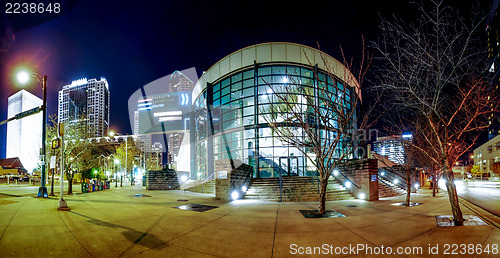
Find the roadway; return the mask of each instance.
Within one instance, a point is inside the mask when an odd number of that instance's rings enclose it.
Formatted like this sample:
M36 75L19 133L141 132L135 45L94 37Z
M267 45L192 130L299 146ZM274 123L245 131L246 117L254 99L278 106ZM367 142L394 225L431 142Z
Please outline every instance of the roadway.
M470 183L465 183L463 189L458 187L458 195L470 202L500 217L500 183L488 182L468 182Z

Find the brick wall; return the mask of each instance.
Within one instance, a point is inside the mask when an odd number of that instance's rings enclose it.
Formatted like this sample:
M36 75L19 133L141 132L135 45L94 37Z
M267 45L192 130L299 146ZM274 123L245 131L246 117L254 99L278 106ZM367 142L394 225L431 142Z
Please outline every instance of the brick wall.
M243 196L242 185L248 187L253 170L253 168L247 164L243 163L239 160L232 160L227 159L223 160L219 160L215 161L216 183L215 187L216 193L216 198L227 201L231 200L231 193L234 191L238 191L240 198Z
M176 172L172 169L167 169L165 170L160 170L152 171L154 170L147 171L146 178L146 190L173 190L179 188L179 183Z
M351 186L349 189L354 196L358 198L361 193L365 194L365 200L369 200L371 201L378 200L378 167L376 159L362 159L360 160L354 160L348 161L340 165L337 169L355 184L357 186ZM336 178L344 184L346 180L340 173Z

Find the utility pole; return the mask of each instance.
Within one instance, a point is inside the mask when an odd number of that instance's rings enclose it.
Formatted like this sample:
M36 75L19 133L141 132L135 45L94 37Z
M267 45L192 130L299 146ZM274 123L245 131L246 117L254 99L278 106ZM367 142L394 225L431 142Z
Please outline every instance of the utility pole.
M70 210L63 198L64 186L63 184L64 180L64 124L60 122L59 127L59 134L61 138L61 144L60 142L61 150L61 162L60 169L61 167L60 184L60 198L59 202L58 209L59 210L69 211ZM71 183L73 182L68 182Z

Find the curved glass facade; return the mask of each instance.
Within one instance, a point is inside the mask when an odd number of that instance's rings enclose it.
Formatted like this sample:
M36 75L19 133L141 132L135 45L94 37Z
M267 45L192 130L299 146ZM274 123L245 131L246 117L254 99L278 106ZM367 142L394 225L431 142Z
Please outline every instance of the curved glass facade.
M272 94L280 94L276 89L287 87L292 84L300 89L296 94L286 93L298 102L293 105L298 107L305 116L312 115L313 111L307 104L312 98L320 102L330 102L341 103L346 110L350 110L354 90L339 79L334 79L318 68L291 63L274 63L270 62L245 67L224 76L207 85L194 101L194 152L195 170L193 176L197 179L203 179L209 177L213 174L217 161L230 159L239 160L254 167L254 177L298 176L316 175L315 169L300 150L281 141L273 132L266 121L270 121L271 105L279 105L280 99ZM329 96L337 96L337 99L325 99L320 96L315 96L315 87L320 87L334 93ZM334 136L332 132L321 131L320 135L325 141ZM296 137L305 137L301 128L296 128ZM351 143L345 141L338 144L337 148L342 148ZM272 118L279 120L279 115Z

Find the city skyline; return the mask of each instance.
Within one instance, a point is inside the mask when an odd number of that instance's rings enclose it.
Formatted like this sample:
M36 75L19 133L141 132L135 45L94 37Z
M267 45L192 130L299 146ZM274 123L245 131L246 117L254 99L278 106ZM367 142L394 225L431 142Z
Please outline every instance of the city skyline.
M198 77L214 63L228 53L249 45L273 41L294 42L313 47L318 47L341 61L342 57L339 46L341 45L347 57L360 55L362 35L368 41L377 40L379 15L401 14L412 17L414 5L401 1L386 1L382 3L364 0L351 1L309 2L313 10L303 13L301 5L290 5L279 2L267 3L257 1L245 6L231 2L214 4L198 1L188 3L178 2L147 2L137 6L124 4L118 8L115 4L90 0L67 3L64 14L48 19L39 19L35 16L7 16L1 17L11 29L15 39L1 46L0 105L4 109L7 104L7 97L21 88L13 80L14 71L21 65L48 76L48 114L57 114L57 93L63 86L83 77L92 78L106 77L110 84L111 98L110 114L112 122L109 129L132 135L133 130L126 109L126 103L119 100L127 98L136 90L150 82L179 70L195 67ZM0 132L0 157L5 157L6 127L1 127ZM26 90L41 97L39 86L33 83ZM6 112L0 112L0 120L6 119ZM469 4L459 3L464 8L469 8ZM489 4L483 1L484 10ZM300 14L301 19L296 19L296 14Z
M500 19L496 19L500 0L457 1L447 0L399 1L342 0L324 1L142 1L62 0L36 3L6 2L0 14L0 203L5 224L0 241L0 252L10 257L67 256L219 256L287 257L296 254L441 256L447 254L498 256L500 233L500 97L497 84L500 77Z

